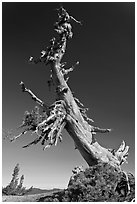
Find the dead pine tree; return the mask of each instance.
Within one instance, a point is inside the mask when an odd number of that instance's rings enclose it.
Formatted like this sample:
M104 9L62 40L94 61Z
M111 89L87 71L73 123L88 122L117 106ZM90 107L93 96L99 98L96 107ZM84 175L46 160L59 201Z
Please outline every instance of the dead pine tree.
M62 138L61 134L63 129L67 131L74 141L76 147L79 151L89 166L92 166L101 163L107 163L121 170L121 166L126 160L128 155L128 151L129 147L125 145L125 142L123 141L118 150L114 150L107 148L102 147L95 138L95 134L100 133L106 133L111 131L111 129L103 129L92 125L93 120L89 118L86 113L87 110L81 102L75 97L67 83L68 79L68 74L74 70L75 66L79 64L79 62L75 62L77 63L71 67L67 68L66 63L62 61L64 55L66 51L66 47L67 43L73 36L72 29L72 22L77 23L81 25L81 22L77 21L74 17L70 16L66 10L62 6L57 10L58 14L58 18L54 26L55 32L57 33L57 37L53 37L50 41L49 45L46 49L41 51L41 55L36 59L31 56L29 62L36 64L41 63L48 66L50 70L50 78L48 82L48 86L54 86L56 94L56 98L54 104L48 105L37 97L31 90L27 88L23 82L20 83L22 91L30 95L32 99L39 105L31 112L26 111L24 117L23 122L19 128L23 129L19 135L15 136L9 140L13 141L15 140L29 131L36 134L37 138L33 141L23 147L24 148L28 147L39 142L44 146L44 150L52 146L53 145L57 145L58 140L62 142Z

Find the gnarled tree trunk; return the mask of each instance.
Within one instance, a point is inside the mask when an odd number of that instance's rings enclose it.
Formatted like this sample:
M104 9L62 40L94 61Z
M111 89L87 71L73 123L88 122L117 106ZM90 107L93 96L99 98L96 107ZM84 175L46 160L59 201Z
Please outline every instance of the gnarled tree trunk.
M56 92L56 99L55 103L50 106L48 106L34 95L30 90L26 88L23 82L21 82L22 91L26 92L31 95L34 100L42 107L43 113L40 115L39 111L33 111L33 113L26 113L24 121L21 127L26 128L20 135L14 137L12 141L29 131L35 132L38 136L33 142L23 147L27 147L33 144L37 144L38 142L42 140L42 145L44 145L45 141L49 142L47 146L44 147L44 149L54 144L56 145L59 138L61 141L61 131L65 128L74 141L77 149L78 149L84 159L85 159L89 166L91 166L101 162L110 164L120 169L120 165L125 162L128 154L128 148L123 141L120 147L117 151L115 150L107 149L103 147L95 140L94 136L98 131L103 133L111 131L108 129L102 129L93 126L89 124L90 119L86 116L86 110L80 102L79 100L74 97L67 83L66 75L73 70L75 66L67 69L65 67L65 63L62 63L62 59L64 54L66 50L66 46L68 39L72 38L72 30L71 21L81 24L81 23L68 14L65 9L61 7L58 11L58 20L55 24L55 30L58 34L58 37L51 39L49 47L45 50L41 52L41 57L35 60L32 56L29 61L36 63L41 62L47 65L49 64L51 72L49 83L49 85L54 85ZM79 64L77 62L75 65Z

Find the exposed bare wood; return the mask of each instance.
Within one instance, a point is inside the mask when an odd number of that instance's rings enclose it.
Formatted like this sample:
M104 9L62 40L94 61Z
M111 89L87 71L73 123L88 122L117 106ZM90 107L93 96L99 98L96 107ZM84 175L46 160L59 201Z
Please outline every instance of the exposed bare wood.
M62 6L58 10L58 19L54 26L55 26L55 30L58 34L58 38L52 38L50 42L50 46L41 52L41 56L36 60L32 57L30 57L30 62L39 63L43 63L46 65L50 65L50 82L52 82L56 91L56 99L55 103L48 107L46 106L44 102L37 98L32 92L32 91L26 88L23 82L21 82L22 91L26 92L31 95L32 99L36 101L43 109L44 105L47 109L46 110L47 117L44 117L42 121L35 123L35 132L41 136L37 138L33 141L23 147L27 147L33 144L35 144L42 140L42 145L45 145L43 150L57 144L58 139L62 140L61 133L64 128L65 128L74 141L76 148L78 149L82 156L88 164L90 166L100 163L108 163L120 169L122 164L126 161L128 155L128 151L129 147L125 145L123 141L118 151L105 148L100 145L95 138L95 133L109 133L112 129L106 129L95 127L87 122L95 122L86 115L87 110L84 106L78 99L74 97L72 92L64 76L74 69L74 66L68 69L65 68L66 64L62 59L65 53L68 40L72 38L73 35L72 30L72 26L71 22L73 21L79 24L82 24L67 13L67 12ZM44 142L48 142L47 146ZM79 63L77 62L75 65Z

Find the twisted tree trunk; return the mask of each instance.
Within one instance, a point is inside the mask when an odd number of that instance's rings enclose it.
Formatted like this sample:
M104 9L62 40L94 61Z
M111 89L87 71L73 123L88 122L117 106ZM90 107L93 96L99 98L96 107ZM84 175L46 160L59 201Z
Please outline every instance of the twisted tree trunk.
M41 62L47 65L49 64L51 73L49 83L49 85L53 84L55 88L56 92L56 99L55 103L50 106L48 106L34 95L30 90L26 88L23 82L21 82L22 91L29 93L32 97L42 108L43 112L45 112L45 115L37 113L27 113L25 117L24 122L20 127L28 127L19 135L14 137L12 141L29 131L35 132L38 136L35 140L24 147L27 147L33 144L37 144L38 142L42 140L42 146L47 141L49 142L47 146L44 147L44 149L54 144L56 145L59 138L61 141L61 131L65 128L74 141L77 148L90 167L98 163L108 163L120 169L120 165L125 162L128 154L128 146L125 146L125 142L123 141L120 147L117 151L115 150L107 149L103 147L95 140L94 136L98 131L103 133L111 131L108 129L102 129L93 126L88 123L93 120L88 118L86 114L86 110L80 102L79 100L74 97L67 83L66 75L76 67L74 66L68 69L65 68L65 63L62 63L62 59L64 54L65 54L67 41L73 36L72 30L71 21L75 21L75 22L80 24L80 22L75 19L67 13L65 9L61 7L58 11L58 20L55 24L55 30L58 34L58 38L53 38L50 42L50 46L45 50L41 52L41 56L36 60L31 56L30 61L36 63ZM41 117L37 116L40 115Z
M99 162L103 162L110 163L113 165L119 165L119 161L112 155L110 151L109 151L105 148L100 146L95 140L93 135L92 134L91 130L91 126L85 121L74 98L70 89L64 79L64 77L60 70L61 59L63 55L60 51L59 56L56 61L51 63L52 70L54 83L57 91L57 98L58 100L62 100L65 102L64 104L67 114L66 120L66 124L65 128L74 141L78 150L79 150L81 154L88 164L90 166L97 164ZM66 90L65 93L61 90ZM65 46L65 44L63 48L67 47ZM63 53L65 53L65 48L64 51Z

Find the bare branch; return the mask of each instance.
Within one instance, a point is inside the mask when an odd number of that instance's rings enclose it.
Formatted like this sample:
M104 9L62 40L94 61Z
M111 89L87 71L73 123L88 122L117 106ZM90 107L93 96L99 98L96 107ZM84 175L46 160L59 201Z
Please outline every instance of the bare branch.
M128 155L129 146L126 146L125 142L123 140L119 148L115 153L116 157L119 159L120 163L120 165L126 162Z
M82 114L86 114L86 111L90 110L87 108L79 108L79 109Z
M43 135L41 135L41 136L35 139L35 140L24 146L21 148L25 148L30 146L34 144L36 144L42 139Z
M130 186L128 176L126 172L124 170L123 172L124 174L126 179L128 192L127 193L127 194L130 193Z
M49 144L47 145L42 149L45 150L46 150L46 149L51 147L52 145L53 144Z
M50 139L49 138L48 135L51 130L50 128L48 129L44 132L44 137L41 143L41 145L44 145L46 140Z
M75 100L77 104L82 106L83 107L85 106L80 102L78 98L74 97Z
M90 118L85 114L82 114L83 118L88 121L90 122L94 122L94 120Z
M51 114L49 117L40 123L38 125L38 129L41 128L43 127L41 126L47 125L47 124L50 120L52 122L55 118L56 115L55 114Z
M74 17L70 16L70 19L81 25L82 25L81 21L76 20Z
M57 132L57 125L59 121L57 118L53 125L51 129L51 131L50 131L48 136L51 143L52 143L55 138L54 135L55 137L55 132Z
M118 150L117 149L117 154L119 152L123 152L125 148L125 144L126 146L125 141L122 141L122 142Z
M97 127L92 127L92 131L91 132L105 133L110 132L112 130L110 129L104 129Z
M58 101L57 101L49 107L50 114L48 118L47 118L41 122L37 124L36 129L33 133L37 133L38 136L40 136L33 141L23 147L24 148L29 147L30 145L37 144L43 137L42 143L40 144L44 145L45 141L48 140L49 140L49 142L48 146L44 147L44 149L51 146L51 145L55 144L58 131L59 128L61 123L62 123L65 117L64 111L64 107L62 103L62 100ZM40 134L38 134L38 131L40 131ZM60 135L58 137L60 140Z
M21 136L26 134L26 133L32 129L28 128L26 129L18 135L13 137L14 138L10 138L10 141L13 142L14 141Z
M73 71L77 64L78 66L79 62L78 61L73 65L71 65L73 66L67 69L63 68L61 70L63 75L67 75L68 73Z
M62 132L66 124L66 122L63 122L61 126L60 127L59 131L57 133L55 144L56 147L58 140L59 139Z
M39 104L39 105L48 109L48 106L34 94L31 90L26 88L23 82L21 81L20 83L22 91L25 92L26 92L31 96L33 100Z

